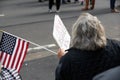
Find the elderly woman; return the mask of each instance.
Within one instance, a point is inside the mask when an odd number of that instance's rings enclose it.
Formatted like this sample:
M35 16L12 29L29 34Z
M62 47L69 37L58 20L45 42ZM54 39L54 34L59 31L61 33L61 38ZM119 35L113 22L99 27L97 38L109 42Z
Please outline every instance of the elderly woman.
M83 13L78 19L73 26L72 31L72 38L70 50L69 48L65 54L65 51L63 49L59 49L58 54L59 59L60 57L60 61L56 69L56 76L55 80L92 80L93 76L104 71L116 66L120 65L120 41L113 40L109 39L106 38L104 28L100 22L97 18L97 17L90 15L92 14L87 13Z

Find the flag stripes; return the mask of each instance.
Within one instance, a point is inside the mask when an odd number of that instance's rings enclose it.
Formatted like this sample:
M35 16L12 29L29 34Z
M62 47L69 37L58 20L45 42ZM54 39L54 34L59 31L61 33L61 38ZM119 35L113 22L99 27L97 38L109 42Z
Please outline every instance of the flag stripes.
M14 69L18 71L19 72L23 62L26 55L29 44L29 42L26 42L26 41L19 38L16 38L16 40L15 45L13 49L14 49L12 54L10 54L1 50L0 55L1 53L0 58L0 60L3 66L3 67L11 69ZM10 35L8 34L4 33L4 35L7 34L5 35Z

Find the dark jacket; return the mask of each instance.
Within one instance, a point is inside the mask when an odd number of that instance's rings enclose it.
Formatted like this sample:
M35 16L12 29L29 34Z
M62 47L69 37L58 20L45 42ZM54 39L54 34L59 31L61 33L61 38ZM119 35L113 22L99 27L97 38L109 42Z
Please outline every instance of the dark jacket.
M56 70L56 76L55 80L92 80L93 76L95 76L95 75L111 68L116 66L120 65L120 43L119 41L111 40L108 39L107 42L107 46L106 44L105 48L94 51L86 51L74 48L70 48L66 54L61 58Z
M101 73L97 75L92 79L95 80L120 80L120 66L116 67Z

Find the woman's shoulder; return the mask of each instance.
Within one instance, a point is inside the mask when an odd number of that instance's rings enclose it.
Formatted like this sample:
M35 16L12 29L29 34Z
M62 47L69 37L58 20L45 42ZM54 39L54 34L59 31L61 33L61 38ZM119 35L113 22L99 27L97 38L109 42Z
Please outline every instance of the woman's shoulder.
M74 48L68 48L70 49L66 50L66 52L64 56L62 56L60 61L63 62L63 61L67 62L70 61L71 57L75 55L73 54L77 53L75 51L77 50Z
M113 39L107 39L107 44L115 45L116 46L120 46L120 41Z
M112 48L116 50L117 48L120 52L120 41L112 39L107 39L107 47L108 47Z
M89 55L90 51L83 50L71 47L71 48L67 50L67 53L63 56L63 60L65 57L66 60L70 60L76 58L81 58L85 56L85 55Z
M119 55L120 56L119 52L120 54L120 41L112 39L107 39L107 44L105 48L104 47L104 52L108 55L110 56L111 55ZM107 53L108 53L109 54L107 54Z

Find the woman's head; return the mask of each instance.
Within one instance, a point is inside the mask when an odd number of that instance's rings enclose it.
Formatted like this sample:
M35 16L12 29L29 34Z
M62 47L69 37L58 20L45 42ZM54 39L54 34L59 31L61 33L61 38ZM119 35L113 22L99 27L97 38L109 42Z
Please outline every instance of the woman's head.
M72 38L71 47L73 47L84 50L94 50L102 48L106 45L106 38L104 28L100 22L97 18L97 17L90 15L92 14L86 13L81 14L80 16L73 26L72 31Z

